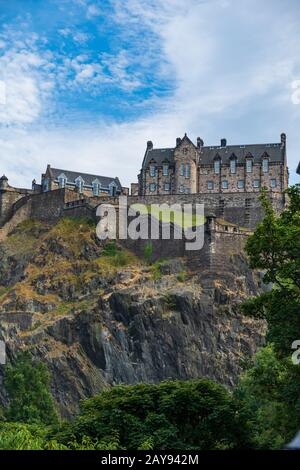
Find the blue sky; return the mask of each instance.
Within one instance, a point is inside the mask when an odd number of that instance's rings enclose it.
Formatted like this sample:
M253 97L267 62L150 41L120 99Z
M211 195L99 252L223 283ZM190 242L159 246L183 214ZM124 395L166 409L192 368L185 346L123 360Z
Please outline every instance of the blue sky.
M177 137L187 133L193 139L200 135L207 145L217 145L223 136L232 144L279 142L281 132L287 132L288 158L292 183L299 180L294 171L299 159L300 87L300 3L296 0L146 0L0 0L0 137L1 173L6 173L12 185L30 186L33 176L38 179L47 164L119 177L126 186L137 179L147 140L153 140L155 146L173 146Z

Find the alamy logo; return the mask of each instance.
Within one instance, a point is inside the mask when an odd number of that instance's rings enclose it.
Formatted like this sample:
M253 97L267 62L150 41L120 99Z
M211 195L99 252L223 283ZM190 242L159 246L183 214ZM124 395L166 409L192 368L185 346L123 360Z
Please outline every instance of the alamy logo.
M292 363L295 365L299 365L300 363L300 340L296 340L292 342L291 348L295 350L293 354L292 355Z
M117 207L110 204L102 204L98 206L96 214L100 219L96 229L97 237L102 240L109 239L128 239L136 240L141 239L148 240L154 240L185 239L185 250L200 250L204 244L204 204L175 204L171 205L165 204L153 204L149 205L139 204L134 204L128 207L126 196L119 196L119 203Z

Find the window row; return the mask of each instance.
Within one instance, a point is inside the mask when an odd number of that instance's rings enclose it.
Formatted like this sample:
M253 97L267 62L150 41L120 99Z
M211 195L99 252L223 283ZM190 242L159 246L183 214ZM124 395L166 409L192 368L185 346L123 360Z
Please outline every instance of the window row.
M234 158L230 160L230 170L231 174L235 174L237 169L237 160ZM253 161L251 158L247 158L249 159L246 159L246 172L248 173L252 173L253 169ZM262 170L265 174L269 172L269 159L265 158L264 158L262 162ZM219 174L221 170L221 161L222 160L218 159L214 161L214 170L215 174Z
M245 184L244 180L239 180L238 179L237 184L238 189L244 189L245 185ZM221 185L222 189L228 189L229 185L229 184L228 180L222 180ZM214 182L212 181L208 181L207 184L207 189L209 190L213 190L214 188ZM260 186L260 181L255 179L256 180L253 180L252 184L254 188L259 188ZM277 186L277 184L276 179L272 179L271 178L270 183L271 188L276 188Z
M187 178L190 178L191 174L191 167L189 163L185 164L183 162L180 166L180 176L183 176ZM157 176L157 167L154 165L150 165L149 170L150 177L154 177ZM169 176L169 165L167 164L163 164L162 170L163 176Z
M154 165L150 165L149 172L151 177L153 177L157 176L157 167ZM167 164L163 164L163 176L168 176L169 174L169 165Z
M149 188L151 193L152 192L156 192L157 188L157 187L156 183L150 183ZM163 191L170 191L171 187L170 183L164 183L163 189L165 190Z
M92 184L91 188L92 190L93 196L99 196L101 190L105 192L109 189L109 193L112 195L115 195L117 190L116 186L113 184L109 185L109 188L104 189L103 187L102 189L101 183L96 180ZM78 189L79 193L82 193L84 188L84 180L80 177L75 180L75 184L75 185ZM58 178L58 182L59 188L65 188L67 184L67 178L63 176ZM85 187L90 188L90 185ZM74 184L74 183L70 183L70 184Z

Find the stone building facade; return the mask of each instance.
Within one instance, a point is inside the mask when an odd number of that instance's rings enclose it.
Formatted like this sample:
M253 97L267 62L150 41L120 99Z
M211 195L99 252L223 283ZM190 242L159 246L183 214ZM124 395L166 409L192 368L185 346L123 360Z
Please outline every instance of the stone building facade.
M139 195L200 194L259 193L262 187L266 187L270 192L282 194L288 186L288 172L286 154L286 134L281 134L281 142L270 144L233 145L227 145L226 139L221 139L220 146L204 146L203 140L198 136L196 146L186 134L183 138L177 138L175 148L161 148L155 149L152 142L148 141L141 171L138 177Z
M87 197L106 195L114 196L128 193L127 188L123 188L118 177L115 178L67 170L53 168L48 164L46 171L41 178L41 184L36 184L36 180L33 180L32 186L35 191L45 192L57 189L67 188L73 190L74 190Z

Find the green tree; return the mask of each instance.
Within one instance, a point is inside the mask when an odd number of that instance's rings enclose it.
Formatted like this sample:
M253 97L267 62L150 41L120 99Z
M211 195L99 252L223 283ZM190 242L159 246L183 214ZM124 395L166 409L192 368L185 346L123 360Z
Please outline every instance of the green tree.
M300 184L286 190L289 201L288 206L278 217L274 212L266 192L262 194L261 199L265 212L265 218L257 227L256 231L248 240L246 247L252 269L264 270L264 281L273 285L271 290L251 299L244 303L243 308L244 312L252 317L266 320L268 329L267 336L268 346L257 354L252 364L242 378L235 394L240 410L243 409L249 417L249 424L252 434L253 446L261 448L279 448L289 441L300 426L300 365L294 365L291 360L292 352L292 343L300 338Z
M250 267L254 269L261 269L265 271L264 279L265 283L273 283L272 290L246 302L243 308L245 313L254 317L267 319L268 333L267 339L274 344L275 351L281 357L285 357L291 354L291 346L293 341L300 338L300 212L300 184L286 190L289 201L289 207L278 216L274 213L266 192L262 194L261 199L266 215L262 223L258 225L254 234L249 237L246 248L250 261Z
M79 444L84 439L89 439L93 442L102 442L104 438L112 442L117 435L120 448L131 449L144 448L185 450L194 449L218 449L247 447L248 438L246 422L240 415L230 394L224 387L206 379L200 380L163 382L159 384L141 384L133 386L116 386L111 389L83 402L81 414L70 424L64 426L58 434L51 437L65 444L75 439Z
M45 364L38 362L33 363L30 353L21 353L13 364L6 367L4 379L4 385L9 397L9 405L5 412L6 420L18 422L44 424L54 424L58 422L58 417L50 391L50 376Z

